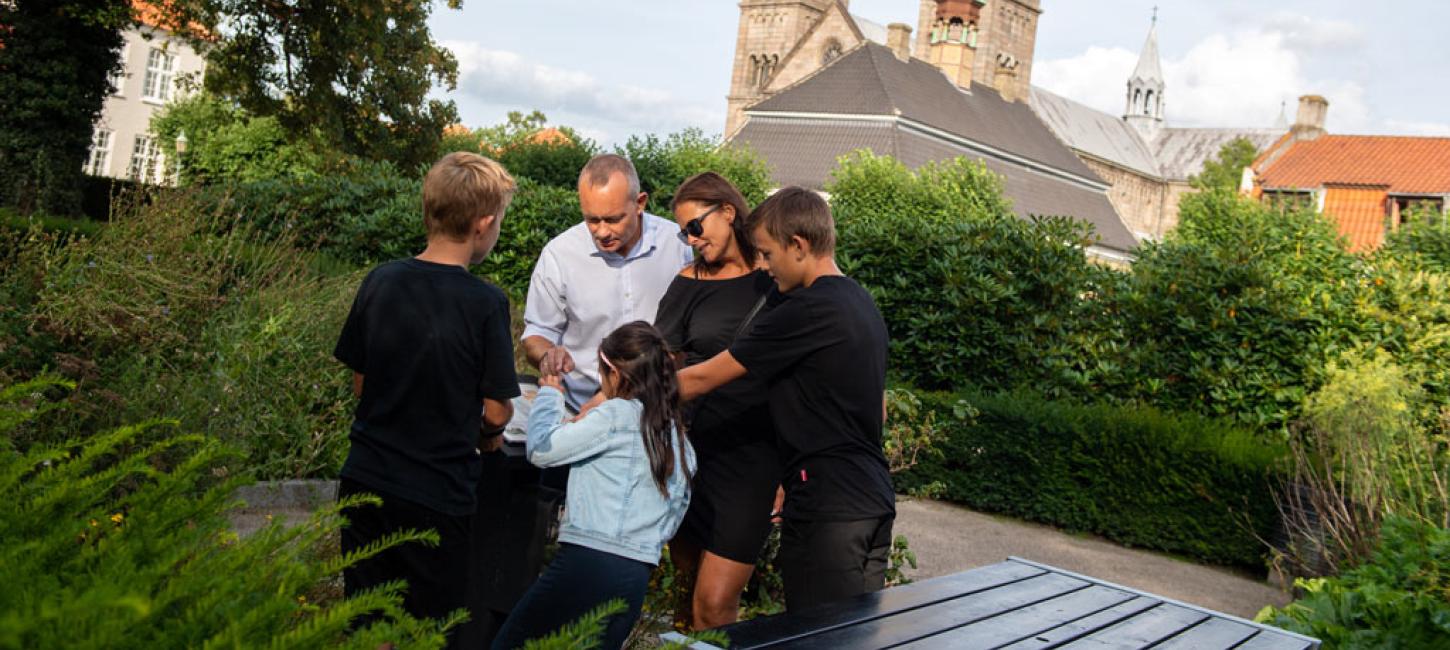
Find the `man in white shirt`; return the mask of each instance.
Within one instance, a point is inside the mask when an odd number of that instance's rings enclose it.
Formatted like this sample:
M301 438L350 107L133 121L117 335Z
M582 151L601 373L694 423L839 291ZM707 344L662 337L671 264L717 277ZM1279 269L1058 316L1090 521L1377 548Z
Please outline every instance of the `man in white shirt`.
M691 248L677 237L678 227L674 222L645 212L648 195L641 191L637 174L630 160L612 153L593 157L581 171L578 187L583 221L555 238L544 247L532 276L525 309L522 342L528 359L543 375L563 374L568 405L576 411L599 391L597 348L602 339L619 326L635 320L653 321L660 300L678 272L693 259Z

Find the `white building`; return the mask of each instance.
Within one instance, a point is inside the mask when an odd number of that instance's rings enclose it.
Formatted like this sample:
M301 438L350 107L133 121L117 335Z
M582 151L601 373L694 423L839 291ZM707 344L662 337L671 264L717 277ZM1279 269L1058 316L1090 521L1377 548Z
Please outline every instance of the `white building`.
M87 174L160 183L170 180L161 145L149 131L152 116L179 93L178 80L191 75L198 83L205 68L205 60L183 40L173 37L170 32L147 24L126 31L120 59L123 70L112 78L114 92L105 101L102 113L95 125L90 153L85 165ZM145 22L147 12L144 6L137 6Z

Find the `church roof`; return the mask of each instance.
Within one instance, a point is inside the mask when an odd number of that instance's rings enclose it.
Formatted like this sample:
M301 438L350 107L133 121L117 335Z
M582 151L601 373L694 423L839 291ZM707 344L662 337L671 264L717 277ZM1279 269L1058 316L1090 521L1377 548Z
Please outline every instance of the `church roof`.
M948 80L937 68L920 59L900 60L887 48L869 41L812 75L747 109L748 113L793 112L902 117L1032 161L1097 184L1102 181L1074 155L1060 143L1026 103L1005 101L993 88L973 83L971 92L963 91Z
M885 45L887 43L888 31L885 26L855 14L849 14L850 18L854 22L864 38L870 41Z
M1066 145L1081 152L1151 177L1159 177L1161 172L1152 151L1135 129L1124 120L1033 85L1030 91L1030 106L1037 114Z
M879 155L891 155L913 170L929 162L964 156L980 160L991 170L1002 177L1004 195L1012 202L1014 213L1020 217L1065 215L1093 224L1103 248L1125 254L1136 248L1137 240L1124 225L1104 193L999 159L984 156L968 147L936 138L896 122L841 120L827 116L811 117L780 116L764 113L752 116L733 139L732 144L749 146L769 162L774 181L782 186L796 185L817 189L824 188L840 158L859 149L868 149Z
M1151 144L1162 175L1165 179L1182 181L1201 172L1206 161L1217 156L1224 145L1239 137L1249 139L1260 153L1286 133L1285 129L1259 128L1162 128Z

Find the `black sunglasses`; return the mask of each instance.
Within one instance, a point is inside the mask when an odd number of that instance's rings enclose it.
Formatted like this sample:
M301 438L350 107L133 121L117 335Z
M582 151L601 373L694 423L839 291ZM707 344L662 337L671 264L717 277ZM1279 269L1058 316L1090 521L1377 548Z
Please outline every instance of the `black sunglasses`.
M687 244L689 237L700 237L704 234L703 220L722 206L722 204L711 208L699 216L687 222L683 228L679 231L678 236L681 241Z

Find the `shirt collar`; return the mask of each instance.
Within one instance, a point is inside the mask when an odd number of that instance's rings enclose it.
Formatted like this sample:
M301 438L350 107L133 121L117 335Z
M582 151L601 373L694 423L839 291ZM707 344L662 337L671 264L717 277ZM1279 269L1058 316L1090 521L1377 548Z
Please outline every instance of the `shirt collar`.
M641 210L640 217L642 222L640 239L632 250L623 256L616 253L601 251L591 241L592 255L608 259L628 261L649 255L658 247L657 236L658 228L658 220L647 212Z

